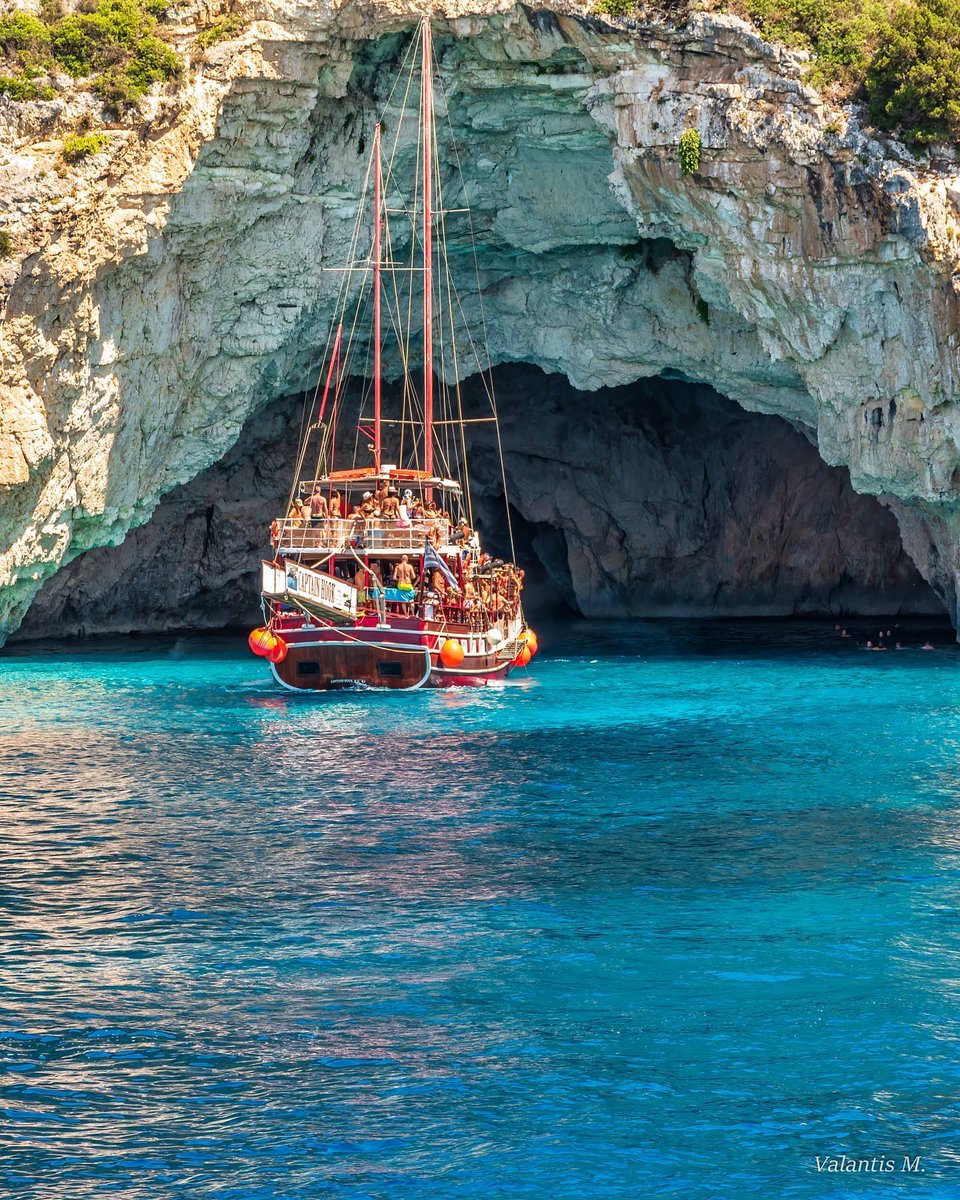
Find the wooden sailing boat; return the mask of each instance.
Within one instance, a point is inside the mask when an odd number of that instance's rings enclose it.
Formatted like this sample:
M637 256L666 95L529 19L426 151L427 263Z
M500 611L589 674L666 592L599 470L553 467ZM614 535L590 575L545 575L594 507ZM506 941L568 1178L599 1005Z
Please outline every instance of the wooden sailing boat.
M343 268L337 314L321 387L309 403L319 407L302 440L287 512L271 525L272 559L262 562L262 596L265 624L250 635L251 649L268 660L277 683L297 691L357 687L416 689L426 686L477 685L504 678L513 667L527 664L537 648L536 636L525 625L521 601L523 573L514 563L484 554L472 522L470 493L455 476L467 466L465 428L457 368L456 327L464 309L452 283L445 247L445 217L449 212L469 213L468 208L444 209L437 160L431 25L425 17L408 52L407 96L416 73L420 78L417 159L412 199L405 200L392 170L403 120L398 121L393 150L385 167L383 124L377 124L355 228L354 259ZM358 416L351 466L336 463L338 423L344 425L345 386L359 326L372 307L372 417ZM396 420L383 414L383 309L396 336L402 375L400 414ZM417 289L422 293L422 377L419 388L409 372L412 313ZM399 212L410 221L410 261L402 264L395 256L389 216ZM369 254L362 258L355 253L368 218L372 233ZM488 389L491 415L473 419L497 423L492 387ZM468 339L482 372L486 365L471 334ZM315 470L307 468L310 451L319 442ZM435 363L434 332L445 342ZM504 480L505 521L510 533ZM442 270L442 289L434 278Z

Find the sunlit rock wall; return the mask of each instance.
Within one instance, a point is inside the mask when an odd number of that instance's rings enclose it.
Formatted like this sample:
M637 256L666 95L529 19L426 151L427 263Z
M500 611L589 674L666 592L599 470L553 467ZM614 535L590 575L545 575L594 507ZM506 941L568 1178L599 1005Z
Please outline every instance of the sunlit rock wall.
M847 466L856 491L884 495L903 524L908 549L955 616L958 543L956 260L960 182L935 163L914 164L902 150L866 139L851 113L836 111L800 83L798 61L763 43L735 19L698 16L682 31L664 25L624 30L562 10L481 1L436 14L442 138L452 131L461 150L465 189L474 208L491 362L531 362L585 390L624 384L667 370L710 383L745 408L782 416L813 440L825 462ZM7 106L0 114L0 205L18 253L0 266L5 306L0 346L0 624L14 629L45 578L86 548L116 542L149 517L161 496L224 457L252 412L313 380L329 332L335 282L323 268L346 258L374 116L387 99L415 17L400 4L259 4L247 33L214 49L173 98L156 98L141 131L115 130L110 149L82 166L57 172L59 142L86 101ZM681 177L675 147L686 127L699 129L705 150L699 173ZM454 230L454 279L469 298L473 258ZM450 150L442 161L449 196L461 185ZM595 585L591 602L609 606L622 591ZM400 139L397 172L412 167L412 144Z

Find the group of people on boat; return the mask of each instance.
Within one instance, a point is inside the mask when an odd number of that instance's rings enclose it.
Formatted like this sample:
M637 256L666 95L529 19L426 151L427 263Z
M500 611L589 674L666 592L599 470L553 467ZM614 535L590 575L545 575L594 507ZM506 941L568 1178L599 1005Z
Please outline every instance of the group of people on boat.
M293 527L332 527L332 523L345 518L351 522L351 535L361 541L367 529L379 523L400 528L422 525L425 530L445 526L448 530L452 524L450 513L441 507L429 496L416 496L411 488L402 492L384 480L379 480L374 490L364 492L361 499L345 510L340 492L334 488L326 494L318 485L306 499L293 498L285 520Z
M356 503L347 506L337 490L325 493L318 487L305 499L293 498L284 523L274 522L270 538L276 547L283 541L291 542L294 547L323 547L336 542L342 542L357 550L375 549L379 547L408 545L420 535L428 537L435 547L451 542L465 544L472 541L473 548L478 551L479 546L466 521L455 522L448 510L438 505L429 494L421 497L408 488L401 494L396 488L380 481L375 491L366 491Z
M383 478L349 507L338 490L314 485L305 499L294 498L287 515L285 535L276 521L271 533L275 547L287 538L291 527L304 532L293 540L294 547L333 551L326 569L357 587L361 605L401 614L466 622L480 629L504 617L514 617L519 611L524 572L515 565L482 552L478 535L464 516L454 521L450 512L435 501L431 488L418 495L410 488L401 491ZM387 552L410 549L399 557L379 557Z
M516 565L467 548L458 551L459 561L444 561L443 566L430 566L419 556L404 554L395 562L373 558L343 559L337 566L337 573L357 587L361 605L385 605L387 610L432 619L462 621L481 629L503 618L515 617L519 609L525 572Z

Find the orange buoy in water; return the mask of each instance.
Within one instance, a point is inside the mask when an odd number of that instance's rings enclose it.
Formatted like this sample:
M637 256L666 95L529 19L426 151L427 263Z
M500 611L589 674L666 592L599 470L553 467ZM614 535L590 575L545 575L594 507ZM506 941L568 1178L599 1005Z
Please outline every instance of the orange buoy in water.
M513 665L518 666L525 666L530 662L532 655L529 645L523 644L513 661Z
M248 638L248 643L253 654L263 657L268 657L271 651L278 640L272 632L265 627L259 627L251 632Z
M448 638L443 643L440 649L440 658L444 666L451 668L459 666L463 661L465 654L462 644L456 639Z
M274 637L274 644L269 651L266 656L271 663L276 664L280 663L286 658L289 648L285 640L279 637Z
M523 631L520 636L520 640L526 644L530 651L531 656L535 655L538 650L538 639L536 634L533 630L528 628Z

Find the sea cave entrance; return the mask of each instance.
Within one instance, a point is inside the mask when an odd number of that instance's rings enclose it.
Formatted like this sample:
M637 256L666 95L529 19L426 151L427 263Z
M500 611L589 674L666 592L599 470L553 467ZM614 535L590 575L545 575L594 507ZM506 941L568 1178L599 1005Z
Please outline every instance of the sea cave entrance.
M781 418L748 413L704 384L659 378L586 393L525 363L495 369L515 544L528 573L527 605L530 616L679 617L943 615L943 606L903 550L896 519L876 498L855 494L845 470L827 466L806 437ZM65 567L44 586L24 622L18 638L225 627L257 622L259 559L268 552L268 523L285 505L301 422L303 396L279 400L251 418L233 449L220 462L163 498L148 524L131 531L121 546L93 549ZM476 521L492 551L506 554L498 454L490 426L474 426L470 459ZM482 386L477 378L464 384L467 405L483 403Z

